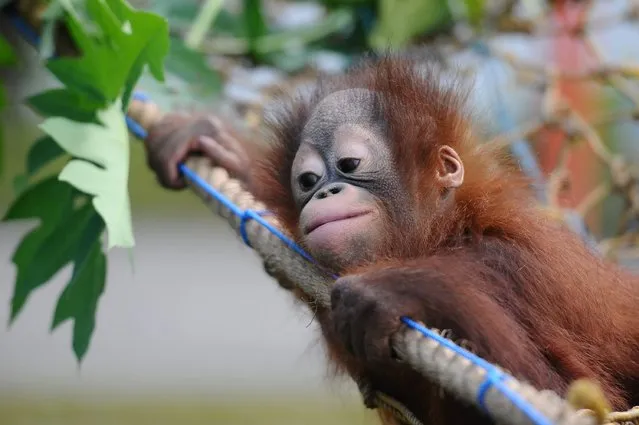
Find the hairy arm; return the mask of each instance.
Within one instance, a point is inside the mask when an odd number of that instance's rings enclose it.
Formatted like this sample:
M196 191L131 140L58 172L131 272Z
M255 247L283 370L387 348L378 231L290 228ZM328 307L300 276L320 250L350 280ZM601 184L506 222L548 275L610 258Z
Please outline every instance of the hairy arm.
M234 128L227 125L218 117L214 115L192 117L184 114L172 113L166 115L150 129L148 137L144 141L148 166L154 171L160 184L167 189L179 190L184 188L186 184L178 169L178 165L190 156L197 155L203 155L212 160L213 163L226 169L231 176L238 179L247 187L251 165L251 160L245 141Z
M210 159L212 163L226 169L231 177L238 179L246 190L251 191L252 187L250 171L253 158L246 142L235 129L224 123L218 116L210 115L193 117L188 115L177 113L172 113L166 115L150 129L148 137L144 141L148 166L153 170L161 186L173 190L181 190L187 186L177 167L189 157L195 155L202 155ZM294 284L283 275L276 272L274 265L264 261L265 272L275 279L282 288L289 290L294 289Z
M515 375L543 388L560 389L565 384L543 355L544 347L539 347L531 338L525 326L526 318L519 316L518 304L526 301L517 298L513 289L503 274L489 267L476 255L463 249L451 253L397 263L379 264L338 280L333 290L331 318L333 331L349 353L375 369L392 363L393 356L390 341L391 336L401 328L400 317L407 316L430 327L451 330L454 338L469 341L474 352L506 369Z

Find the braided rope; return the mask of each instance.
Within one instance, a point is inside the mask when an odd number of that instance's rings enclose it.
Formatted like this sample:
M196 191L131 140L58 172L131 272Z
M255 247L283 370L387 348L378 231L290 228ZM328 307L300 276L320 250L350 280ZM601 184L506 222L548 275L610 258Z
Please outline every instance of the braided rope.
M516 425L524 424L593 425L597 423L596 419L591 415L578 412L554 392L537 390L528 384L522 383L455 345L435 332L425 328L417 330L420 325L413 322L412 328L408 326L396 335L393 345L400 359L449 392L462 400L475 405L489 414L498 422ZM243 189L238 181L231 178L223 168L213 166L207 158L189 158L182 169L189 185L215 213L226 219L232 228L247 239L251 246L274 271L296 285L315 302L326 307L330 306L329 289L333 279L315 265L292 250L286 240L278 238L269 228L274 227L279 230L278 221L273 217L263 217L256 214L248 221L244 218L248 210L261 211L266 207ZM129 106L129 116L147 130L162 117L162 112L152 103L134 99ZM413 425L421 425L418 419L401 404L384 394L375 393L374 397L376 405L391 411L400 421ZM206 190L207 185L239 208L235 211Z
M606 421L603 425L639 425L639 406L638 406L624 412L612 412L607 416Z

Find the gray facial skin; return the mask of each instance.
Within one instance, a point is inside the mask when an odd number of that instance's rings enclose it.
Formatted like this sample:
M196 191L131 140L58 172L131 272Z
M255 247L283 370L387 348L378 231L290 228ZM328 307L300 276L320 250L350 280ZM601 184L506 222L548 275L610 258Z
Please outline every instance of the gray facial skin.
M367 258L383 240L384 207L399 193L399 181L385 134L382 118L379 114L374 93L364 89L349 89L333 93L321 101L313 112L303 130L301 144L293 163L291 184L296 202L300 210L300 230L307 248L320 262L344 267Z

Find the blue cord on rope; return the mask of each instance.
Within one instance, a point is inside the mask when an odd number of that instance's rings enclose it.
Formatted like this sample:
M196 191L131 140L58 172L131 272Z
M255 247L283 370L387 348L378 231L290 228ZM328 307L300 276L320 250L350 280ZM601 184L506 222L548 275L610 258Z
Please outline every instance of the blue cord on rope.
M496 382L504 380L506 377L503 373L495 369L487 371L487 376L485 380L481 384L478 389L477 394L477 399L480 406L487 413L487 409L485 405L485 397L487 392L493 385Z
M246 214L266 228L283 242L291 249L312 263L316 264L315 260L305 251L298 245L270 223L264 219L261 215L252 210L242 210L233 203L225 196L216 190L203 179L184 164L179 164L179 170L183 175L194 182L197 186L203 190L209 195L217 200L224 206L230 210L235 215L241 217Z
M246 223L249 219L253 219L265 227L272 233L286 244L290 248L310 262L315 263L314 259L297 244L288 238L278 229L261 217L269 212L263 211L259 212L252 210L243 210L238 207L230 200L212 187L204 180L184 164L178 166L180 172L186 177L192 181L209 195L219 201L222 205L230 210L235 215L241 218L240 233L244 242L250 247L251 245L248 239L245 227ZM127 115L126 120L127 125L132 134L136 137L143 140L147 138L147 131L138 123ZM148 97L140 93L134 92L132 98L143 102L148 101Z
M39 35L23 18L16 14L10 14L9 17L11 21L16 28L26 40L30 45L37 46L39 43Z
M271 215L270 211L263 210L265 211L257 211L248 209L243 212L241 216L240 229L240 235L245 244L249 247L252 248L251 244L246 231L246 225L249 220L253 219L257 216Z
M510 377L490 363L462 348L431 330L408 318L402 316L401 321L409 327L434 340L458 354L466 358L474 364L486 370L486 378L478 390L477 399L480 406L485 410L484 400L486 392L492 387L496 388L537 425L553 425L533 407L502 382ZM245 243L250 246L245 228L246 222L251 219L256 221L267 229L294 251L310 262L316 264L313 258L298 245L261 216L268 214L268 211L242 210L225 196L216 190L184 164L179 164L179 170L183 175L193 181L198 187L217 200L235 215L241 218L240 232ZM39 36L18 16L13 15L11 20L25 38L31 39L30 43L36 46L39 42ZM130 117L126 115L126 122L130 132L139 139L146 139L147 131ZM148 97L136 91L131 98L144 102L149 101ZM334 274L332 278L338 278Z
M136 137L142 140L146 139L147 135L147 133L145 129L128 115L126 115L125 119L130 132ZM135 99L135 94L134 97Z
M477 366L483 368L486 372L486 377L478 390L477 399L482 408L486 409L484 402L484 398L486 393L490 387L495 387L504 395L536 425L553 425L550 421L526 401L504 384L504 380L510 378L509 375L501 371L493 365L485 360L457 345L433 331L407 317L402 317L400 320L409 327L436 341L441 345L450 349L460 356L464 357Z

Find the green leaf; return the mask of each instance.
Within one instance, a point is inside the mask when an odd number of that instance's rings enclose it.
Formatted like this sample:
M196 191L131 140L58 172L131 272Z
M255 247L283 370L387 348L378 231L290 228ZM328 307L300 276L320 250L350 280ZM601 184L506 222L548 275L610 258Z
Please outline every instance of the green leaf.
M105 106L108 102L112 91L117 91L117 84L115 84L115 90L111 88L108 82L104 82L102 77L96 69L103 67L106 60L92 56L93 64L87 65L78 63L78 59L62 58L57 58L47 61L47 69L63 84L71 90L76 91L90 98L91 101Z
M62 212L68 210L67 201L70 201L73 189L69 184L57 180L55 176L50 176L30 186L18 197L7 210L1 221L11 221L36 218L41 219L44 225L56 222Z
M222 85L221 79L218 74L207 65L204 55L187 47L181 39L175 38L171 38L170 51L165 64L167 71L171 72L192 85L195 90L201 94L208 94L220 92Z
M13 49L9 43L0 34L0 66L5 66L14 64L18 60ZM4 146L4 131L2 123L0 123L0 176L2 176L4 169L4 153L5 155ZM6 105L7 102L6 97L5 87L0 83L0 111L2 111Z
M109 58L105 53L109 47L101 47L99 42L91 38L85 30L77 17L73 14L69 14L65 21L66 26L82 56L78 58L69 58L61 57L48 60L46 66L53 75L70 90L79 92L102 105L108 103L109 99L117 97L118 88L117 73L110 76ZM113 78L113 82L108 81Z
M171 29L174 30L186 29L196 18L200 9L198 4L195 2L177 2L174 0L156 0L156 1L149 3L145 9L165 17L168 19Z
M27 99L27 103L38 113L43 116L48 117L52 116L68 118L75 121L84 122L95 122L95 111L103 106L103 102L98 102L77 91L73 91L63 88L58 88L46 91L33 96Z
M74 3L79 2L76 0L50 0L45 10L41 12L40 17L44 22L55 22L62 19L66 12L74 13Z
M59 179L68 182L81 191L94 196L93 204L106 223L109 237L108 248L115 246L130 247L134 246L128 190L129 138L124 115L121 110L121 102L119 99L106 109L98 111L98 119L105 125L98 125L90 123L77 123L65 118L49 118L40 125L41 129L52 137L60 146L77 159L71 160L60 173Z
M70 319L74 320L73 337L73 348L78 361L81 362L88 349L96 322L95 318L99 299L104 290L106 278L106 258L102 250L100 239L105 224L98 214L93 214L88 221L78 245L74 259L74 269L70 280L58 299L51 326L52 331L65 321Z
M1 121L0 124L0 178L4 171L4 129ZM6 96L4 86L0 84L0 113L6 105Z
M247 37L247 30L243 16L239 16L226 9L221 9L216 17L211 29L213 34L223 34L243 38Z
M20 195L27 188L29 183L27 174L17 174L13 179L12 184L14 192L16 195Z
M464 0L466 7L469 22L476 28L479 28L483 19L485 10L485 0Z
M97 306L99 298L102 294L104 290L106 278L106 258L99 245L95 244L91 251L91 256L87 261L90 265L76 278L77 284L72 287L70 291L69 297L77 298L85 303L74 313L73 346L74 352L78 360L81 361L88 349L92 334L95 327ZM80 302L76 301L76 305Z
M41 54L51 54L55 19L63 19L74 43L81 53L79 57L60 57L47 59L46 66L65 87L48 91L29 99L31 106L47 118L41 126L47 136L38 140L29 151L26 173L16 179L25 188L6 213L5 220L39 218L39 224L22 239L11 258L17 267L17 276L11 304L11 323L19 315L32 292L43 285L70 262L74 264L72 276L59 298L51 323L52 331L67 320L73 320L73 349L79 362L86 355L95 326L97 305L106 282L106 258L100 240L105 228L108 232L108 248L115 246L131 247L134 243L128 191L129 157L129 137L123 112L127 107L133 90L143 73L151 74L157 81L164 81L164 61L169 49L169 30L166 18L149 12L134 10L125 0L49 0L43 23L45 34ZM28 186L28 179L52 161L66 154L73 156L59 175ZM0 60L15 57L4 54L7 43L0 39ZM78 200L85 202L78 207Z
M56 49L55 43L56 21L42 21L42 27L39 47L38 49L40 58L45 60L55 55Z
M380 0L378 11L379 18L370 36L370 45L377 49L384 49L390 47L402 47L415 36L436 30L452 23L452 16L446 0Z
M122 96L122 105L126 107L136 82L140 77L146 65L153 76L160 81L164 80L163 60L169 50L168 30L168 24L167 20L157 15L144 11L135 10L122 0L107 0L103 2L96 0L87 0L88 11L100 25L101 29L109 36L109 41L118 47L118 65L125 68L124 89Z
M248 37L249 49L249 53L255 60L260 60L260 55L257 48L258 39L266 34L268 29L264 18L264 14L262 8L262 0L243 0L244 9L243 14Z
M119 0L104 0L111 10L120 22L122 22L130 19L131 13L135 10L129 6L126 2Z
M17 57L11 45L8 43L4 37L0 36L0 66L4 66L11 65L15 64L17 61Z
M110 103L121 96L123 109L127 106L131 93L146 65L154 77L160 81L164 80L163 67L164 57L168 51L168 25L166 20L160 16L144 11L137 11L121 0L86 0L87 11L97 25L100 32L99 36L90 36L76 16L68 15L66 23L74 41L81 51L83 56L76 58L58 58L48 61L47 68L70 90L82 92L97 102L104 104Z
M11 320L15 319L23 307L31 292L49 281L52 277L72 260L88 219L94 214L94 210L90 203L86 203L84 206L65 215L57 225L38 245L28 265L29 267L22 273L18 275L12 300Z
M201 3L201 7L184 39L186 45L192 49L198 49L212 25L215 21L224 4L223 0L206 0Z
M29 150L27 158L27 172L29 176L33 176L47 164L65 154L64 150L49 136L44 136L36 141Z
M12 298L10 322L14 320L20 312L30 293L50 279L67 261L57 267L50 265L50 260L61 251L54 240L51 253L41 252L41 248L56 228L59 223L70 216L72 204L72 187L52 176L39 182L23 191L9 208L2 221L9 221L36 218L40 220L39 225L27 234L16 248L12 257L12 262L17 266L17 277ZM63 234L59 242L69 241L69 235ZM33 265L38 260L37 266Z

